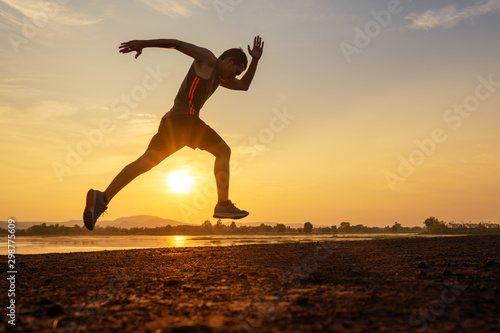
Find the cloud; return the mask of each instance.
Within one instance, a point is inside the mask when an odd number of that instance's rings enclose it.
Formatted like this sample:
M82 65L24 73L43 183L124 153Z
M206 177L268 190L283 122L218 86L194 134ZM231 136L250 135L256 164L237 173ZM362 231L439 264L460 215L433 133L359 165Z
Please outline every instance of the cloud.
M81 36L89 30L81 28L95 25L103 20L103 16L106 15L106 6L101 6L99 17L88 13L84 13L82 9L76 8L76 3L71 8L72 2L66 5L62 5L57 1L25 0L21 1L17 0L0 0L0 28L4 33L5 38L0 40L0 56L6 55L3 62L12 60L17 57L18 53L25 48L31 48L38 45L53 46L62 39L77 34Z
M201 0L139 0L143 3L149 7L161 13L171 17L190 17L196 9L204 9L206 4L210 3L213 1Z
M450 5L438 10L429 10L421 14L414 13L407 15L405 19L412 21L407 27L417 30L429 30L435 28L450 28L458 24L460 21L470 19L479 16L500 11L500 0L489 0L478 3L475 5L458 10L456 5Z
M96 24L103 19L90 18L83 14L73 10L68 5L61 5L54 1L26 0L21 1L11 0L0 0L0 27L4 30L21 33L24 26L30 25L36 28L41 28L48 24L58 26L78 26ZM63 32L64 28L59 30Z
M42 90L30 87L28 83L31 80L19 78L11 78L9 79L0 79L0 96L4 102L9 99L14 98L21 98L26 99L27 97L38 96L44 95Z

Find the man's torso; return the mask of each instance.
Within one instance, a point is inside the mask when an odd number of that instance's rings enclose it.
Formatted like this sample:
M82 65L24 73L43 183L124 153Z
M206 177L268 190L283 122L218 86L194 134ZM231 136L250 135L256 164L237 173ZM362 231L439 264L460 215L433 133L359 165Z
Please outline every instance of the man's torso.
M206 101L216 90L220 83L218 75L218 62L214 69L211 77L207 79L202 78L196 74L194 63L193 62L174 100L174 105L168 113L164 116L168 116L182 114L191 114L199 117L200 111Z

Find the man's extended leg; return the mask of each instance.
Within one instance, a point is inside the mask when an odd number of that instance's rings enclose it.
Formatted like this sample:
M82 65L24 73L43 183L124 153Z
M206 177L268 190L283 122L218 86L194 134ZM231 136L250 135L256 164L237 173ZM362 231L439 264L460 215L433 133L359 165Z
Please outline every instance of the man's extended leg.
M169 155L168 153L152 150L147 150L144 154L135 161L126 166L113 180L104 193L103 192L92 189L88 191L86 201L86 206L84 210L83 218L85 226L90 230L93 230L96 222L100 215L107 209L107 205L112 198L123 188L139 175L149 170L158 164Z
M228 198L230 173L230 161L231 149L223 140L221 142L206 150L215 156L214 172L218 196L218 202L215 208L214 214L214 218L227 218L238 219L247 216L249 212L236 208Z
M109 201L122 189L134 179L138 176L148 171L161 162L169 155L164 152L153 150L147 150L144 154L135 161L126 166L113 180L105 191L105 195L108 201Z

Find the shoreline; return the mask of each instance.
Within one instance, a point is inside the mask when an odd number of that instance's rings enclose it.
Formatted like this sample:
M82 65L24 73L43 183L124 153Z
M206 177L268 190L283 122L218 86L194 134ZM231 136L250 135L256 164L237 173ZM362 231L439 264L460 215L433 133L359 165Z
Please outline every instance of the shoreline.
M436 235L419 235L414 233L388 234L353 234L331 235L318 233L320 234L290 234L222 235L195 235L191 236L175 235L105 235L87 236L83 235L73 236L68 235L60 236L53 235L43 236L17 236L16 250L17 254L37 254L83 252L109 251L122 250L163 248L232 246L250 244L263 244L329 241L333 242L342 241L381 239L398 239L422 237L436 237ZM0 244L7 248L7 242L0 239ZM440 237L449 237L445 235Z
M347 332L411 332L424 329L428 332L484 332L500 329L499 317L500 236L477 236L473 237L432 237L362 240L339 242L252 244L242 246L167 248L27 255L16 255L18 270L16 285L17 326L7 324L8 317L3 316L4 326L11 332L117 332L295 332L318 331ZM4 291L7 287L5 281L0 284Z

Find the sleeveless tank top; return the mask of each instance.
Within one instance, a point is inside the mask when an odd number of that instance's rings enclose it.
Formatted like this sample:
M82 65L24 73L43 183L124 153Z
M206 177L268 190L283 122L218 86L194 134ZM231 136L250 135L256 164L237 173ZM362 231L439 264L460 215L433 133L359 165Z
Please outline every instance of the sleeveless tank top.
M206 101L215 91L220 84L220 80L218 76L218 61L215 67L212 76L208 79L204 79L198 76L194 70L194 61L183 81L175 98L173 107L166 113L164 117L182 114L190 114L199 117L200 110Z

